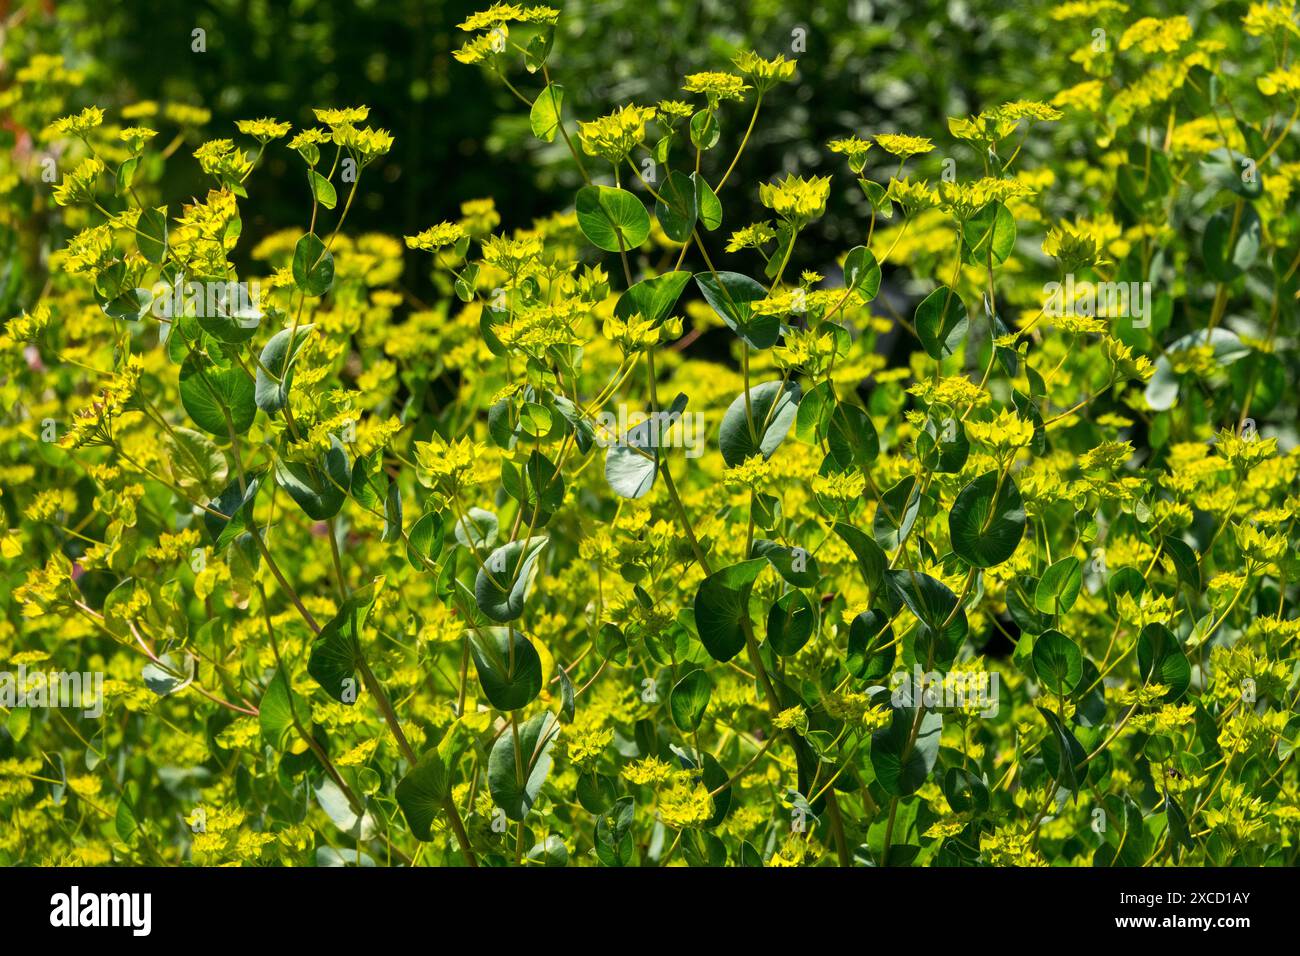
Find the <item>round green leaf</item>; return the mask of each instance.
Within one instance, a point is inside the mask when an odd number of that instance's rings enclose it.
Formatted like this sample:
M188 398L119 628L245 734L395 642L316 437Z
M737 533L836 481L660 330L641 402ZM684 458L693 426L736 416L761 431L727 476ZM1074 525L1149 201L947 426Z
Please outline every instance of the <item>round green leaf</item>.
M1058 630L1049 630L1035 638L1032 657L1034 669L1040 681L1051 692L1058 695L1068 694L1073 691L1082 677L1082 655L1077 645Z
M931 358L939 359L952 355L961 344L967 334L969 326L969 314L964 302L954 290L944 284L932 291L918 306L914 316L914 326L924 349Z
M762 383L749 390L749 405L753 426L751 430L744 394L738 396L731 404L724 415L719 438L721 453L726 464L733 467L753 455L760 454L769 459L785 438L796 416L801 389L797 382L780 380Z
M704 647L715 660L724 662L734 657L745 645L745 630L749 625L748 602L754 581L768 562L762 558L756 558L718 571L704 579L697 590L693 605L697 632Z
M767 642L779 656L794 656L805 646L815 630L816 618L814 609L809 599L803 591L791 590L774 602L769 610L767 621Z
M292 263L292 274L298 289L306 296L317 297L326 293L332 287L334 276L334 263L332 254L314 233L308 233L301 238L296 245Z
M488 781L490 793L496 805L513 821L522 821L534 805L552 765L551 750L560 730L559 722L551 711L545 711L531 718L524 724L506 731L497 738L489 755L488 766Z
M246 432L252 424L256 414L255 391L254 381L240 366L221 367L201 352L194 351L189 354L182 365L179 376L181 401L187 413L197 425L216 436L227 439Z
M1140 634L1137 649L1139 672L1144 682L1166 685L1170 688L1165 698L1169 702L1181 698L1190 686L1191 676L1191 666L1175 635L1164 624L1152 623L1145 626Z
M1024 533L1026 518L1021 498L1012 478L1008 474L999 485L997 472L990 471L972 481L958 496L949 515L949 531L954 552L969 564L982 568L993 567L1009 559L1015 551Z
M844 273L845 285L847 289L857 292L864 302L875 298L881 283L881 269L873 253L866 246L856 246L848 252L844 265Z
M670 694L669 705L674 724L683 732L694 732L698 727L710 701L712 690L712 682L705 671L698 669L687 674L674 685Z
M593 185L584 187L577 194L576 209L579 226L584 235L600 249L611 252L636 249L645 241L650 232L650 217L641 201L633 194L620 188Z
M1059 614L1068 611L1074 604L1078 597L1082 582L1082 565L1077 557L1068 556L1053 564L1045 570L1034 593L1035 607L1044 614Z
M535 699L542 689L543 679L540 657L532 643L526 636L513 628L493 627L470 629L470 649L484 694L493 707L503 711L512 711L522 708Z
M548 539L544 536L537 536L524 540L515 540L492 551L477 574L475 582L475 598L482 613L493 621L503 623L514 620L522 615L535 564Z

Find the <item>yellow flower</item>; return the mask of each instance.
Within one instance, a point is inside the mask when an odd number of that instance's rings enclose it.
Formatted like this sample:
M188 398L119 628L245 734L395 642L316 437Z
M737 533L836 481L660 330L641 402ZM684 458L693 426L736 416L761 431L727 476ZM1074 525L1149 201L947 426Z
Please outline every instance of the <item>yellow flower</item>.
M136 126L122 129L119 133L119 138L126 144L129 151L133 154L138 154L143 150L145 143L158 135L156 131L148 128Z
M259 119L237 121L236 126L239 132L253 137L264 144L272 140L284 137L290 130L292 124L264 117Z
M812 488L815 494L823 498L846 503L861 500L865 491L865 476L860 472L831 472L824 475L817 475L812 480Z
M1101 109L1104 86L1103 82L1099 80L1087 80L1059 92L1052 98L1052 105L1066 109L1072 109L1087 112L1097 112Z
M1107 441L1084 454L1080 459L1080 469L1084 471L1101 470L1111 472L1123 465L1133 454L1134 448L1129 441L1113 442Z
M1278 30L1284 30L1300 38L1300 28L1295 19L1295 4L1289 0L1279 2L1265 1L1251 4L1242 22L1246 33L1252 36L1266 36Z
M1288 95L1294 95L1300 92L1300 66L1293 64L1287 67L1274 70L1257 80L1257 85L1260 91L1266 96L1274 96L1280 93Z
M604 158L616 165L622 162L634 148L645 140L645 124L657 116L654 107L644 107L628 104L610 114L592 121L579 121L579 138L585 153Z
M784 179L774 183L764 183L759 186L760 201L788 223L800 227L818 218L824 213L829 194L830 176L807 178L787 174Z
M715 106L721 100L742 100L744 92L750 88L740 76L728 73L712 71L687 75L683 87L686 92L705 94L709 99L711 105Z
M447 222L441 222L413 236L405 236L405 243L408 248L432 252L445 247L454 245L467 235L462 225Z
M996 455L1003 458L1031 442L1034 436L1034 424L1023 419L1012 409L1003 409L989 422L970 421L966 423L967 434L970 439L988 448Z
M656 757L652 756L625 766L622 771L622 776L630 782L637 785L656 784L668 780L673 774L672 766Z
M65 175L63 182L53 191L56 204L66 206L79 202L92 202L99 175L106 171L103 162L96 157L85 158L72 172Z
M553 23L558 19L559 10L544 6L523 7L517 4L495 3L488 10L475 13L457 26L461 31L471 32L496 27L508 22Z
M886 151L901 158L928 153L935 148L930 138L901 134L890 134L877 134L875 138L877 144Z
M701 826L711 818L714 812L713 801L708 789L701 784L691 780L689 774L682 774L674 784L660 792L657 806L659 819L667 826L678 829Z
M1173 53L1178 51L1186 40L1190 39L1192 32L1191 24L1186 16L1176 16L1165 19L1146 17L1138 20L1126 29L1119 42L1119 50L1124 51L1136 45L1145 53Z
M1286 537L1280 534L1269 534L1261 531L1253 525L1243 523L1235 528L1235 535L1238 546L1247 557L1257 561L1269 563L1275 562L1286 553L1288 543Z
M104 117L102 109L93 106L83 109L80 113L60 118L51 124L47 132L58 135L69 135L79 137L83 137L91 130L98 127L102 124Z
M465 486L475 484L489 476L484 465L483 457L486 451L483 446L466 437L457 442L449 442L435 434L430 442L415 442L417 472L416 477L424 486L440 490L451 496Z
M332 127L339 127L364 122L368 117L369 109L365 106L333 109L329 108L314 108L313 112L319 122Z
M888 190L888 197L902 206L905 213L910 216L918 212L935 207L939 204L939 195L924 182L913 183L909 178L901 180L891 178Z
M769 222L755 223L733 232L725 248L728 253L736 252L748 248L753 248L757 249L776 238L776 232L772 228Z
M1229 429L1224 429L1217 433L1215 440L1216 450L1241 473L1245 473L1262 462L1276 455L1278 442L1276 438L1261 439L1255 434L1241 434Z
M796 64L793 60L787 61L783 54L779 54L773 59L763 59L751 50L737 55L733 61L737 69L754 81L755 86L760 93L765 92L780 82L787 81L793 76Z

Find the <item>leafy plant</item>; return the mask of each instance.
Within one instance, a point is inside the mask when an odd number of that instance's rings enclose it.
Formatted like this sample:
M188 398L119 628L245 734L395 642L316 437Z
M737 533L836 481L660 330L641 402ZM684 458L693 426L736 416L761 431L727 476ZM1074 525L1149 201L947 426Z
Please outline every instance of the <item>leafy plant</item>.
M1291 5L1252 5L1241 24L1200 36L1188 17L1132 17L1121 4L1068 3L1045 13L1044 56L1076 73L1064 89L1025 89L973 116L939 117L928 133L847 134L826 144L836 175L788 174L749 184L736 172L763 119L788 105L798 62L740 51L727 69L686 75L681 97L579 120L561 74L555 9L499 4L467 19L459 61L483 66L519 101L533 135L565 152L582 183L562 212L507 230L492 199L465 197L460 217L404 238L425 260L436 299L420 302L402 285L402 243L342 229L394 140L360 107L318 109L310 127L256 118L192 151L212 189L187 203L164 194L162 171L182 139L112 122L98 106L66 113L77 83L58 57L31 56L6 94L15 117L61 149L49 218L73 233L0 341L5 582L0 643L12 667L104 674L102 719L9 698L0 742L0 802L17 825L0 839L3 862L700 865L1295 864L1297 699L1295 359L1300 223L1292 207L1300 81L1287 38L1300 30ZM298 164L302 221L246 247L247 187L270 150ZM865 215L825 273L791 269L837 191L853 192ZM201 118L136 103L121 120L194 128ZM0 173L37 190L39 157L14 150ZM736 193L757 195L767 219L735 221ZM726 343L723 362L700 357L704 338ZM891 366L888 343L903 335L909 352Z

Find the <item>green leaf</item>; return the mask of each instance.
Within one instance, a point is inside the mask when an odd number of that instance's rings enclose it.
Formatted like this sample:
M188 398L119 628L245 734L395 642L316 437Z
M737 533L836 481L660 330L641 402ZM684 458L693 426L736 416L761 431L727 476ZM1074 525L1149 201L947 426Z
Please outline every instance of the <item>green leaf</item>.
M882 680L889 674L896 657L893 629L888 615L879 609L870 609L855 616L850 625L845 667L855 678L870 683Z
M1086 754L1075 736L1056 714L1041 707L1037 707L1047 723L1051 732L1042 741L1042 753L1044 764L1048 768L1058 786L1077 791L1080 784L1079 773L1080 765L1086 760Z
M791 590L784 594L772 604L767 617L767 642L779 656L793 656L801 650L813 635L816 625L816 615L810 600L802 590Z
M624 319L638 313L646 320L657 325L669 317L683 290L692 277L692 273L685 271L675 271L638 282L627 289L619 298L614 308L614 315Z
M1196 348L1207 346L1211 348L1215 365L1226 367L1250 355L1251 351L1234 332L1223 328L1215 328L1202 331L1193 331L1179 338L1165 347L1155 361L1155 370L1147 385L1145 399L1152 409L1163 411L1173 407L1180 390L1180 377L1173 369L1173 361L1180 353Z
M530 126L534 135L545 142L553 142L560 128L564 90L560 84L551 83L539 93L530 110Z
M913 727L917 720L916 708L911 707L894 708L890 724L872 733L870 760L879 785L892 797L906 797L917 791L925 782L937 759L943 717L936 711L926 711L920 718L914 742L912 738Z
M822 577L817 559L804 548L785 546L767 539L759 539L754 542L750 557L764 557L769 561L786 582L797 587L812 587Z
M257 360L257 374L256 389L253 395L258 407L269 415L273 415L282 408L289 404L289 391L294 383L294 360L315 325L299 325L296 334L292 328L282 329L269 339ZM294 339L294 347L289 347L290 333Z
M633 194L620 188L593 185L584 187L577 193L576 208L579 227L588 240L600 249L611 252L636 249L645 241L650 232L650 217L641 201Z
M329 696L341 703L349 705L354 704L360 694L357 673L363 666L361 634L364 623L375 597L376 585L372 584L347 599L334 617L325 625L312 643L308 663L308 672Z
M597 818L595 830L595 849L598 860L605 867L624 867L633 865L636 858L636 847L631 830L634 818L634 797L621 797Z
M949 531L954 552L969 564L982 568L993 567L1009 559L1017 548L1025 530L1026 516L1020 495L1011 477L1006 474L999 487L998 472L990 471L973 480L958 496L949 515Z
M669 707L674 724L684 732L694 732L698 727L705 713L711 697L712 689L712 681L704 670L696 669L687 674L676 683L670 692Z
M624 436L606 449L605 476L610 486L620 497L634 499L642 497L650 491L657 476L658 452L655 443L655 423L653 419L647 419L628 430Z
M454 536L459 544L479 550L490 548L496 541L499 531L499 519L494 513L478 507L470 507L463 518L458 518L454 526Z
M765 559L757 558L722 569L705 578L698 588L693 605L697 633L704 647L715 660L723 662L730 660L745 646L745 629L750 626L748 608L749 596L757 576L768 563Z
M655 207L656 215L665 234L675 242L684 242L691 236L700 213L699 181L678 171L672 171L660 187Z
M689 177L695 182L698 196L697 200L700 220L708 231L714 231L721 226L723 219L723 211L722 206L715 192L699 172L692 172Z
M535 565L548 540L546 536L535 536L528 539L515 540L494 550L478 571L475 582L475 596L480 610L491 620L502 623L514 620L522 615Z
M410 565L417 570L428 570L443 547L445 536L445 526L441 512L430 512L420 517L411 528L407 536L407 554Z
M470 647L483 692L492 706L502 711L512 711L522 708L535 699L542 689L543 679L540 657L531 641L518 630L504 627L470 629Z
M335 208L337 203L337 192L332 183L314 169L309 169L308 173L309 185L314 200L326 208L331 210Z
M141 254L151 263L160 264L166 257L168 238L167 206L155 208L146 208L141 211L136 224L137 245Z
M702 151L707 151L713 148L718 143L720 136L720 126L712 110L702 109L693 115L689 125L691 143Z
M211 438L197 431L181 426L173 426L167 435L170 452L167 459L173 478L182 489L199 488L209 492L225 480L228 473L226 458Z
M877 295L881 282L881 269L873 253L866 246L856 246L848 252L844 265L845 288L857 292L864 301L871 301Z
M255 391L254 380L237 364L222 368L201 352L192 351L182 365L179 376L181 400L186 412L197 425L212 434L228 440L247 431L252 424L256 414Z
M275 464L276 481L311 519L323 522L341 511L351 486L351 469L344 447L336 436L330 436L330 447L317 463L288 461L278 458Z
M395 790L396 800L412 833L418 840L427 842L433 838L432 826L438 815L444 811L446 801L452 791L452 777L438 748L434 747L426 751L400 781Z
M276 750L283 749L285 739L290 729L295 727L293 693L282 670L277 669L266 689L259 704L259 724L262 741Z
M969 314L964 302L954 290L945 285L940 285L919 304L914 315L914 326L924 349L931 358L940 359L953 355L965 338L969 327Z
M831 416L837 406L835 394L830 382L822 380L802 396L796 418L795 433L797 439L808 444L819 445L826 436Z
M1167 685L1170 689L1164 698L1169 702L1176 701L1186 693L1191 681L1191 666L1175 635L1164 624L1152 623L1144 627L1139 637L1137 649L1139 672L1144 682Z
M780 338L780 319L774 315L752 316L752 302L767 298L767 289L752 278L739 273L721 272L715 276L711 273L699 273L694 278L706 301L724 323L755 349L763 350L772 347Z
M991 256L993 265L1001 265L1008 257L1014 246L1016 235L1015 219L1005 205L995 200L987 204L967 220L963 227L963 236L970 262L979 265L985 265Z
M914 475L908 475L883 494L873 519L873 534L880 548L895 549L909 533L919 513L921 495Z
M753 455L761 453L765 459L770 458L785 438L796 416L801 389L797 382L774 380L754 386L749 392L749 409L752 413L753 427L751 431L744 394L738 396L725 412L721 426L719 440L722 457L728 466L734 467Z
M868 588L874 593L879 589L883 581L887 563L887 559L883 551L876 541L857 528L843 523L836 523L833 530L848 546L857 560L859 569Z
M205 527L217 550L221 550L239 535L252 526L253 507L264 473L256 472L244 476L244 482L238 477L227 486L218 497L208 504L203 517Z
M1048 630L1035 638L1032 656L1034 669L1041 683L1053 694L1062 695L1072 693L1082 677L1082 655L1077 645L1058 630Z
M544 711L517 728L518 740L514 728L501 734L493 745L488 762L488 784L493 801L512 821L522 821L534 805L552 765L551 750L560 730L559 720L549 711Z
M879 438L873 423L865 411L855 404L837 403L831 416L826 433L826 439L829 450L839 470L864 469L876 459L879 453Z
M990 807L990 796L988 788L982 779L970 770L960 767L950 767L945 774L942 787L945 798L954 813L972 813L981 814L987 812Z
M332 254L314 233L307 233L297 242L292 262L292 274L298 289L307 297L317 297L326 293L332 286L334 278L334 262Z
M136 843L135 834L140 825L139 819L142 815L139 805L140 801L140 789L137 783L131 779L122 787L114 818L114 829L120 841L132 845Z
M886 572L886 580L892 590L922 624L914 638L914 649L917 660L926 662L926 669L933 667L947 668L953 662L968 632L969 626L964 610L958 606L957 596L943 583L930 575L909 570L899 570Z
M1252 204L1238 200L1234 207L1221 209L1209 218L1201 244L1207 272L1214 278L1224 282L1230 282L1253 266L1259 255L1262 228L1260 219Z
M1082 565L1078 558L1069 556L1053 564L1045 570L1034 593L1035 607L1044 614L1060 614L1069 610L1078 598L1082 582Z

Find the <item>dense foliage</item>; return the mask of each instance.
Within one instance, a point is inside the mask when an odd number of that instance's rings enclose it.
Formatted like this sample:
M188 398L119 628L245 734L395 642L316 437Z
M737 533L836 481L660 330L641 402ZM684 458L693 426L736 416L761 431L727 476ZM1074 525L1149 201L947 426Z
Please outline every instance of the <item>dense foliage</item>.
M772 865L1294 864L1300 800L1295 536L1299 508L1295 339L1300 264L1298 19L1293 4L1253 3L1235 19L1145 15L1113 0L1078 0L1038 12L1038 70L978 111L909 128L842 128L805 167L745 177L747 149L796 97L807 31L769 58L743 49L683 78L675 95L580 119L564 84L599 85L598 61L569 81L557 10L502 3L468 17L456 59L508 93L537 142L561 151L573 189L563 210L525 224L488 196L458 195L460 216L404 237L346 228L403 133L374 127L366 106L317 107L308 126L251 118L202 140L207 111L175 102L75 107L84 76L37 40L6 37L8 154L0 163L0 301L14 304L0 343L1 658L0 793L0 860L10 863ZM259 170L272 159L293 164L298 218L246 240ZM104 676L100 704L22 696L49 671ZM807 253L836 197L858 215L821 268ZM168 168L191 161L207 182L201 196L168 194ZM419 292L404 273L409 253L422 256ZM706 339L726 343L716 362L696 347Z

